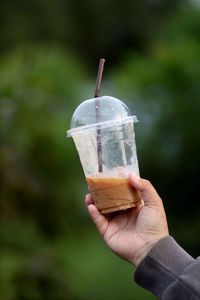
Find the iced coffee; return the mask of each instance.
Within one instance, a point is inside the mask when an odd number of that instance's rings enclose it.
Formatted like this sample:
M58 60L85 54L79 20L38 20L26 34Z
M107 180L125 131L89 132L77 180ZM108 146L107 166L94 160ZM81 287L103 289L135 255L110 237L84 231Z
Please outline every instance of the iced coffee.
M126 209L140 205L142 200L140 193L131 186L128 179L131 172L139 175L139 171L137 157L136 149L134 125L137 120L137 116L132 116L128 108L121 100L108 96L86 100L78 106L73 115L71 124L71 128L68 132L68 136L72 136L77 149L88 185L89 190L93 197L95 204L102 214ZM100 119L98 123L96 118L95 109L98 105Z
M86 177L89 189L92 195L95 204L99 210L102 214L109 213L114 211L126 209L140 205L142 200L140 192L133 188L130 183L128 178L112 177Z

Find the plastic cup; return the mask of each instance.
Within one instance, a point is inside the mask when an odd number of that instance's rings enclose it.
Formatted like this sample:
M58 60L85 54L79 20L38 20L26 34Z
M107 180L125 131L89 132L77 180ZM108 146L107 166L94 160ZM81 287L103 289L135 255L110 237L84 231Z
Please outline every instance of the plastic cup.
M127 209L141 204L142 199L139 191L136 190L130 185L128 177L131 172L139 175L138 163L136 150L134 124L137 120L136 116L128 116L127 107L125 107L125 113L121 114L115 112L110 114L113 119L109 120L105 120L106 116L105 110L101 110L104 117L104 121L93 124L90 117L91 124L75 127L68 131L68 136L72 136L77 149L84 172L88 186L94 200L94 203L102 214L109 213L115 211ZM111 97L105 96L114 101L118 111L118 105L122 105L124 109L124 104L119 100ZM102 164L100 173L99 165L100 161ZM101 147L100 146L101 151L99 151L99 142ZM77 121L77 117L75 117L75 122Z

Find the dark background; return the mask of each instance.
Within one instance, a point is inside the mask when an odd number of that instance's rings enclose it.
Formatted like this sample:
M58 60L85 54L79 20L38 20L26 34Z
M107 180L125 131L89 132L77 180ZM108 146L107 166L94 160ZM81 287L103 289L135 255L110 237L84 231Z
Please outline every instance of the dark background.
M122 99L131 109L140 121L136 126L137 149L141 176L150 180L157 189L163 200L167 214L170 232L187 251L195 257L200 254L199 189L199 157L200 139L199 126L200 104L200 6L198 1L156 1L152 0L130 1L99 0L75 1L13 1L9 0L0 2L0 198L0 298L5 300L72 299L156 299L151 294L137 286L132 279L133 268L126 262L115 256L107 248L99 236L86 211L84 204L84 196L87 192L87 187L76 150L72 140L65 137L70 125L70 119L76 106L85 99L93 98L99 57L105 57L106 61L101 91L102 95L107 94Z

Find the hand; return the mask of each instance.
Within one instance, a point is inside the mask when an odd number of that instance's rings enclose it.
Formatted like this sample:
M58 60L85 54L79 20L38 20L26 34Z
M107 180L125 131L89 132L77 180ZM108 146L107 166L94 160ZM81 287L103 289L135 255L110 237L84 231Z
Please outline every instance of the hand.
M154 245L158 240L165 236L169 235L167 222L163 204L161 199L152 185L148 180L142 179L132 173L129 177L130 182L133 187L141 192L144 204L139 207L135 207L116 214L111 214L108 216L101 214L93 203L92 197L89 193L86 197L86 204L88 211L100 234L110 249L119 256L136 266L137 266L147 253Z

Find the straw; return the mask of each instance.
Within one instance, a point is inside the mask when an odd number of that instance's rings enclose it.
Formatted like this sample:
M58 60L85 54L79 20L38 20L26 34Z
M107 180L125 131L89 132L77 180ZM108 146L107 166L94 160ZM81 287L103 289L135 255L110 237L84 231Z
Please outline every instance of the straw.
M99 97L100 92L100 88L102 77L103 70L104 66L105 60L104 58L101 58L99 64L97 79L96 84L95 94L95 98L98 97Z
M102 154L101 134L101 130L98 126L97 128L97 144L98 162L98 170L100 173L103 172ZM95 94L95 98L98 98L100 93L100 89L102 77L103 69L105 61L105 59L103 58L101 58L99 64L97 79L96 83ZM96 119L96 123L100 122L100 106L99 99L96 99L95 103Z

